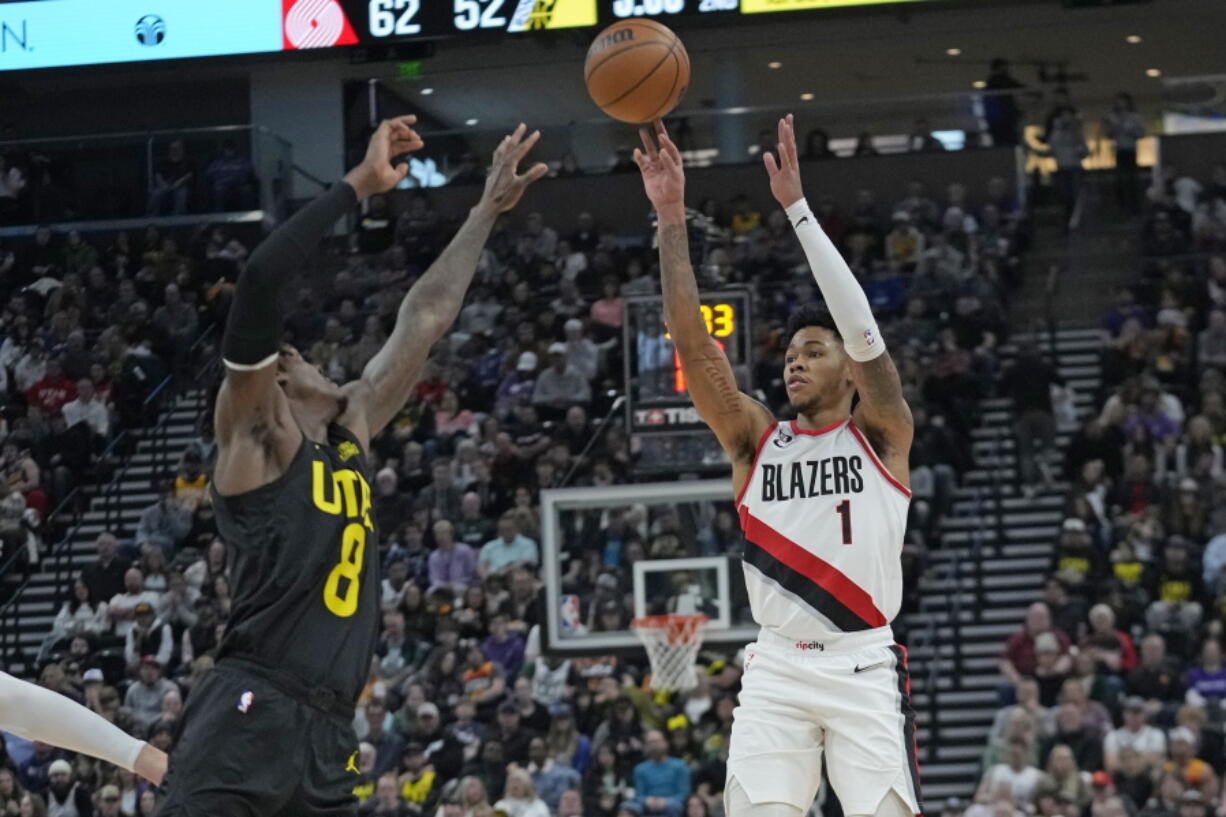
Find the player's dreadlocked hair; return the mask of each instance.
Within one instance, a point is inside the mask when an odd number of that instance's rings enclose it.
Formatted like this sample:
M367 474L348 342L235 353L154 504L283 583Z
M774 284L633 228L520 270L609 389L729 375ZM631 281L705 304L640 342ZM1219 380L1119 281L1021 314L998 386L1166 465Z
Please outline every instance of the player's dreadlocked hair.
M791 338L801 329L812 326L827 329L837 338L842 340L840 333L830 313L823 304L808 303L801 306L793 311L788 318L784 342L790 342Z

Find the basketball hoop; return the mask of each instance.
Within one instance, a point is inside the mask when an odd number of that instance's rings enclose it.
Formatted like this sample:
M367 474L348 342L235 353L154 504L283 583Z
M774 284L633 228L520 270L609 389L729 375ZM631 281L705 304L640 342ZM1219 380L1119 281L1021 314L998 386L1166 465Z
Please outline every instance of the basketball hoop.
M660 615L634 619L630 626L646 649L652 667L651 688L661 691L686 691L697 686L695 664L698 652L701 647L708 618L702 615Z

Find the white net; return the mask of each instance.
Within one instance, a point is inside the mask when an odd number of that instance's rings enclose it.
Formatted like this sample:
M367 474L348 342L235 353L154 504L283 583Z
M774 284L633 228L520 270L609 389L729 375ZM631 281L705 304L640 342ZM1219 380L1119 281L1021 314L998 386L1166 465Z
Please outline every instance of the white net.
M709 618L701 615L669 615L638 618L631 623L631 627L645 647L652 667L651 688L660 691L685 691L697 687L697 677L695 673L695 662L703 641L703 634Z

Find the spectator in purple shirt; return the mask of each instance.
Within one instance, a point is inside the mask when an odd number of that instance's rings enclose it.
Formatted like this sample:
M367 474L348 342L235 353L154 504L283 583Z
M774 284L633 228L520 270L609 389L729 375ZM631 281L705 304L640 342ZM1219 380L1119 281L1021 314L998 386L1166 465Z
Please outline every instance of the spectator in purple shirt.
M1220 701L1226 698L1226 667L1223 663L1222 647L1214 638L1208 638L1201 648L1200 665L1189 667L1187 674L1188 701L1192 703L1203 704L1210 700Z
M1135 303L1135 296L1130 286L1120 286L1116 292L1116 305L1107 315L1104 320L1103 326L1112 338L1118 338L1125 323L1133 319L1138 320L1144 327L1152 328L1153 324L1152 316L1147 308Z
M508 631L509 616L504 612L499 612L490 621L490 635L482 645L482 652L486 659L501 664L507 675L513 677L517 675L522 667L524 659L525 641L521 634Z
M440 520L432 526L437 548L428 559L428 568L431 591L440 588L447 588L458 598L471 585L477 582L477 557L473 549L465 543L456 541L452 523L446 520Z

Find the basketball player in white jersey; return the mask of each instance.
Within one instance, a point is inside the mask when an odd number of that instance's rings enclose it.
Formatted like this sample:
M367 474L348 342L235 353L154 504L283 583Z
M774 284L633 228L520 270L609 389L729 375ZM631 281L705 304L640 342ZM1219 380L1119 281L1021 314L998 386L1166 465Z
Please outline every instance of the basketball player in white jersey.
M41 742L96 757L135 773L160 786L167 767L167 755L152 745L131 737L99 715L59 694L0 672L0 729L28 740Z
M706 328L689 254L681 155L661 124L656 125L658 148L643 130L644 150L634 154L658 217L663 298L666 320L695 406L732 460L734 493L746 541L744 572L751 607L761 634L745 651L743 686L732 730L725 800L728 817L800 817L812 803L819 787L823 752L831 782L847 817L911 817L921 809L905 650L894 644L889 623L900 607L902 583L900 556L910 495L908 461L914 426L896 369L885 349L864 292L804 201L791 115L779 122L779 158L765 155L771 189L794 227L831 314L806 305L790 317L783 377L796 420L779 422L766 407L738 391L731 365Z

